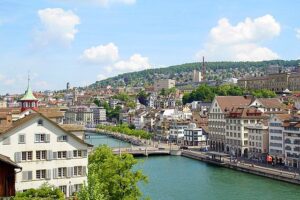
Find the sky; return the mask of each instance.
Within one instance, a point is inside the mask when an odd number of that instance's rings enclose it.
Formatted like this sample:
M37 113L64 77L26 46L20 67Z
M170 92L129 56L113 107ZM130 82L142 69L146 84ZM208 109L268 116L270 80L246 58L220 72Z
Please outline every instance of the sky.
M300 1L294 0L287 1L273 0L187 0L63 0L0 0L0 94L7 94L22 93L26 89L28 73L30 74L31 86L34 91L65 89L67 81L73 86L86 86L96 81L127 72L143 70L149 68L161 67L198 61L205 55L206 61L254 61L278 59L292 60L300 58Z

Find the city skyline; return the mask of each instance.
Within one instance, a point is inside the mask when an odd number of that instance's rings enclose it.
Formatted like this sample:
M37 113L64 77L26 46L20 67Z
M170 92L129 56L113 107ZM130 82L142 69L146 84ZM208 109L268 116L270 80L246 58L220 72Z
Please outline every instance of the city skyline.
M1 0L0 5L0 38L1 52L0 93L22 93L26 88L27 74L30 70L33 90L58 89L65 88L66 82L70 82L72 86L84 86L99 80L122 73L141 70L152 67L162 67L196 61L203 55L210 61L253 61L277 59L299 59L300 53L297 48L300 42L300 24L295 19L300 15L296 10L300 3L296 2L291 5L266 0L262 1L229 2L222 0L213 2L205 1L189 1L188 4L182 1L151 1L131 0L93 0L84 2L63 0L53 0L34 2L24 2Z

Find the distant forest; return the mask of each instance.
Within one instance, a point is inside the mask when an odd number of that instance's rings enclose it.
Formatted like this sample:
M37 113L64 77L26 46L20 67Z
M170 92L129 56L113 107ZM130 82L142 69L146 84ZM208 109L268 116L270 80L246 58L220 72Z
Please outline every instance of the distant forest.
M195 63L189 63L162 68L154 68L141 71L134 72L121 74L117 76L109 78L104 80L98 81L88 87L94 88L99 87L104 87L108 85L115 86L144 86L149 84L153 84L154 80L161 78L168 78L180 80L180 78L185 76L185 74L193 71L194 69L201 70L203 63L197 62ZM212 80L217 77L222 78L230 78L232 75L232 70L237 70L242 74L246 72L248 73L252 71L263 71L267 66L274 65L278 65L283 68L295 67L299 65L300 60L292 60L288 61L282 60L274 60L270 61L250 62L205 62L206 69L207 73L207 78ZM221 70L226 70L225 73ZM226 74L227 70L229 74Z

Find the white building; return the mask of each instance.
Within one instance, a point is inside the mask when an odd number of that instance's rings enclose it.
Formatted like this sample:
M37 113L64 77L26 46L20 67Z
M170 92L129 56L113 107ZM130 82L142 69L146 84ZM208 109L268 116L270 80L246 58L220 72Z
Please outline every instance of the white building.
M169 89L175 87L175 80L169 79L160 79L162 80L157 80L154 84L154 91L161 91L163 89Z
M290 116L289 114L278 114L274 115L271 115L269 122L269 154L279 163L283 163L285 159L284 139L283 131L284 129L282 126L285 120L287 120L291 117Z
M94 106L96 107L90 107L91 111L92 109L93 115L94 124L99 124L99 123L107 121L106 120L106 109L105 109L102 107L98 107Z
M196 124L194 123L190 123L187 129L184 130L184 143L185 145L194 146L203 146L203 147L207 145L207 135L203 134L203 132L202 128L197 128Z
M88 160L88 150L91 145L88 144L71 133L63 129L51 120L38 113L32 113L18 120L9 126L3 127L1 128L0 137L0 153L11 158L22 167L22 172L16 174L16 191L23 191L32 188L37 188L46 182L60 188L65 194L68 197L74 192L78 191L86 179Z
M181 142L181 140L184 140L184 133L185 129L189 128L188 127L188 123L184 122L177 122L177 120L173 120L175 121L170 125L169 138L169 140L176 142Z
M193 70L193 78L192 76L193 82L197 82L197 83L202 81L202 76L201 72L197 70Z

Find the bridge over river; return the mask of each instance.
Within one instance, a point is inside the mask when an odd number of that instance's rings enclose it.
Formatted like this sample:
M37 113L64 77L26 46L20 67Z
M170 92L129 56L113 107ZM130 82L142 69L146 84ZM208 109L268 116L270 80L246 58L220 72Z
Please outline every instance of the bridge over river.
M150 147L144 146L137 146L139 147L125 148L113 148L113 150L114 154L118 154L127 153L131 154L134 156L142 156L159 155L181 155L181 151L180 150L176 150L161 148Z

